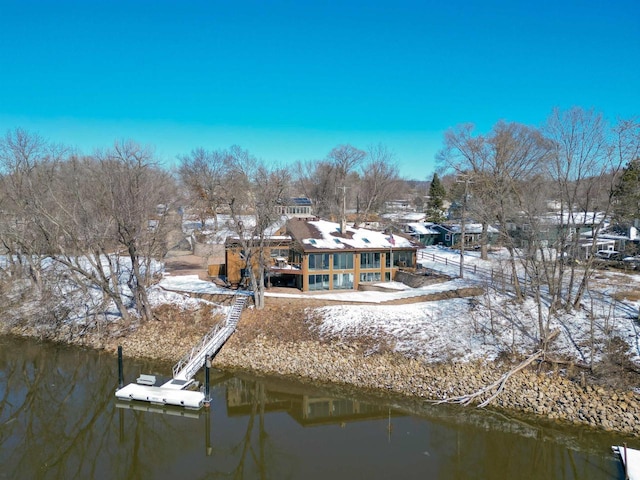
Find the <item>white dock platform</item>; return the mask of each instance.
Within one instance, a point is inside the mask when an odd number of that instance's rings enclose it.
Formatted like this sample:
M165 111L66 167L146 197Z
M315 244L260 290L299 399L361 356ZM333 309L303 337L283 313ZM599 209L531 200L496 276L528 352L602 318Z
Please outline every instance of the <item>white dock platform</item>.
M640 450L633 449L622 446L612 446L612 450L619 455L625 469L628 480L640 480Z
M115 392L116 397L121 400L134 400L148 402L158 405L170 405L193 409L201 409L204 403L204 395L202 392L187 390L178 390L174 388L169 388L135 384L132 383L123 387Z
M234 332L248 296L243 294L235 296L235 302L229 312L224 325L217 325L173 367L173 379L160 386L155 385L156 379L154 375L141 374L138 378L136 383L130 384L116 390L115 394L118 399L126 401L136 400L158 405L170 405L193 409L199 409L203 407L205 400L204 393L187 389L193 384L193 376L204 366L205 358L214 356Z

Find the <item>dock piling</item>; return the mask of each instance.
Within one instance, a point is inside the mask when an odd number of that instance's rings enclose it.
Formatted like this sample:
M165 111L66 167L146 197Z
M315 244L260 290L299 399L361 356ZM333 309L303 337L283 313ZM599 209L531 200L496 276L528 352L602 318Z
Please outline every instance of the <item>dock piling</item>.
M122 347L120 344L118 347L118 387L123 389L124 383L123 362Z
M211 360L209 354L205 358L205 393L204 406L208 408L210 405L211 400L210 395L210 374Z

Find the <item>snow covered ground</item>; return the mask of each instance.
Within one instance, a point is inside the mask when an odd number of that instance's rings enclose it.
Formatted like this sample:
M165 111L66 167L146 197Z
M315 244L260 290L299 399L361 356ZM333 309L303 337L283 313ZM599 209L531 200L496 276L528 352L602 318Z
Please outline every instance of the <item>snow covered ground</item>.
M384 284L389 290L385 292L336 292L301 294L267 293L268 296L289 296L340 301L344 304L317 308L321 322L318 328L321 334L334 338L353 339L363 336L377 341L398 352L428 361L468 361L482 359L491 360L505 353L530 353L536 350L539 333L536 304L530 299L519 305L509 295L492 292L476 297L394 305L383 305L386 301L413 297L482 284L484 280L478 275L464 273L466 278L415 289L398 283ZM635 362L640 362L640 327L637 321L638 302L613 300L612 294L638 283L640 275L629 275L620 281L620 273L598 272L598 281L592 281L592 290L605 295L595 295L588 300L587 308L561 316L551 321L551 329L560 332L552 347L554 353L586 363L600 358L611 338L618 337L627 343L629 353ZM166 276L159 284L159 289L201 293L219 293L225 290L194 276ZM456 276L460 270L455 262L460 255L446 249L433 247L426 252L441 256L450 255L451 264L434 263L427 266ZM465 265L491 266L478 258L479 254L470 251L465 257Z

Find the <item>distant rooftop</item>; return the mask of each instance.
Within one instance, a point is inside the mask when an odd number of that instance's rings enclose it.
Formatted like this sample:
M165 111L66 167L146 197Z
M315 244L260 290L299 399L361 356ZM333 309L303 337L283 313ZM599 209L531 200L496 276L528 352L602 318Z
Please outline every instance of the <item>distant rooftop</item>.
M281 205L298 206L311 206L312 204L311 200L306 197L290 197L288 198L280 199L278 203Z

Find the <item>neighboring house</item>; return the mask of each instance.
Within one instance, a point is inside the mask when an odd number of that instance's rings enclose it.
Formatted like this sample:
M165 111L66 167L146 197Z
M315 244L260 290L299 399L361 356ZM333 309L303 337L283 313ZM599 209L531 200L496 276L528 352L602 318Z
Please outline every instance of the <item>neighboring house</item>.
M640 251L640 237L638 230L635 226L621 225L613 225L598 233L596 240L596 251L604 250L611 251L615 251L635 255ZM593 242L593 238L590 232L584 234L584 241L589 247L589 254L591 251L591 246Z
M384 208L386 212L401 212L414 211L414 209L411 203L412 203L410 199L395 199L393 200L389 200L384 203Z
M420 223L408 223L404 225L404 232L410 235L412 239L424 246L433 245L440 242L440 231L437 229L435 224L430 222L422 222Z
M440 235L438 242L447 247L458 247L461 245L462 225L450 223L448 224L434 224L433 228L438 231ZM469 223L464 225L464 246L468 248L477 246L481 244L482 230L482 224L478 223ZM494 227L488 225L488 244L494 243L499 235L499 231Z
M288 217L289 218L312 218L312 203L310 199L305 197L293 197L291 198L286 198L279 201L279 204L276 208L277 213Z
M403 226L409 223L417 223L424 222L426 218L426 214L422 212L418 212L402 211L404 212L386 213L381 216L383 221L389 224L391 223L397 225Z
M514 242L516 247L525 248L535 239L537 244L543 247L565 248L566 246L557 245L560 240L570 240L578 238L578 251L574 255L580 258L586 258L591 250L591 243L587 240L597 228L606 228L604 214L600 212L552 212L535 218L535 224L521 220L506 224L507 233ZM598 248L605 249L612 242L605 241L598 243Z

